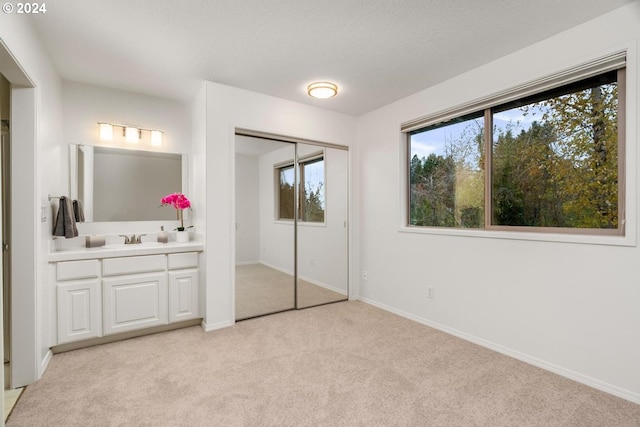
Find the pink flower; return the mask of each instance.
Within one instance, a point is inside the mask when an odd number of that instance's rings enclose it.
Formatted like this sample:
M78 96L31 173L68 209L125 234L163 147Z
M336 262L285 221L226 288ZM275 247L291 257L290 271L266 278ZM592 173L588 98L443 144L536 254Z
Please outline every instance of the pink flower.
M187 197L180 193L173 193L166 196L161 199L161 205L172 205L175 209L179 210L186 209L191 207L191 203Z
M180 193L173 193L161 198L161 205L169 205L173 206L176 210L177 218L180 222L180 225L177 230L184 231L183 214L182 210L183 210L191 207L191 203L187 197Z

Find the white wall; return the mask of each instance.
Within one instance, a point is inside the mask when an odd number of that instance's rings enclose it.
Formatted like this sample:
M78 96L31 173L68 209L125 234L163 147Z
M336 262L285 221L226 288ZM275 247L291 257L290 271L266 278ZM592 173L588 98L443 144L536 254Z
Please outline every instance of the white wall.
M203 82L190 106L191 124L191 150L189 176L189 185L190 197L193 213L190 219L197 232L206 237L206 227L207 201L206 197L207 163L207 131L206 127L207 119L207 85ZM207 295L206 284L207 271L206 256L206 246L205 252L200 254L199 259L200 313L204 318Z
M63 81L63 138L60 143L60 150L65 151L62 157L61 184L64 189L62 194L68 194L68 144L83 144L124 148L130 148L129 144L115 138L110 142L99 141L98 122L134 125L143 128L164 131L162 147L156 148L148 145L144 139L135 149L173 153L183 153L189 156L189 168L194 167L191 157L192 143L191 139L192 127L192 105L172 100L144 95L75 82ZM134 233L159 231L160 222L150 221L95 223L78 224L79 234L104 233ZM169 231L177 225L177 221L160 221ZM192 199L188 188L186 195ZM195 214L195 206L190 213Z
M61 189L59 183L61 155L59 147L62 136L61 82L29 20L16 19L13 15L0 14L0 39L8 56L3 55L0 70L12 84L12 174L13 178L12 215L14 233L13 237L12 258L13 293L12 304L12 386L19 386L33 382L42 374L49 359L49 345L53 331L50 318L55 312L53 288L47 283L48 267L46 260L52 224L50 214L41 222L41 206L48 207L47 193L58 193Z
M206 190L207 210L206 250L207 277L205 289L206 297L205 328L210 330L234 324L234 295L233 291L235 242L234 233L235 212L234 159L235 155L234 144L236 127L350 146L355 141L355 119L348 116L214 83L206 82L207 110L206 140L207 158Z
M360 295L364 300L631 400L640 403L640 271L637 267L640 250L635 244L637 217L636 202L638 153L636 124L638 120L638 61L637 44L640 33L640 2L635 3L359 118L357 126L361 190L359 194L361 270L368 270L368 280L360 282ZM425 234L402 232L401 185L401 123L513 87L618 50L628 47L627 88L627 232L631 235L625 243L632 246L615 245L612 238L607 245L596 244L598 239L584 239L584 243L569 243L504 239L481 231L474 238L467 235ZM427 286L435 287L435 299L427 299Z
M130 148L131 144L100 141L97 122L135 125L142 128L160 130L164 131L162 147L157 148L141 143L136 145L136 149L174 153L191 153L191 112L188 104L168 99L150 96L75 82L63 81L63 96L64 144L86 144L100 146L117 146L121 148Z

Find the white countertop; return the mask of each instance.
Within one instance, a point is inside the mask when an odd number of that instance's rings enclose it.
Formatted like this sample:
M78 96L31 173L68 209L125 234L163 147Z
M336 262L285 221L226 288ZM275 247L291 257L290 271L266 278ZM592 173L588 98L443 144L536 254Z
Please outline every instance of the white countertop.
M166 243L159 243L153 242L137 244L111 244L101 247L92 248L78 247L70 247L49 252L48 262L53 263L63 261L94 259L146 255L163 254L185 252L195 252L204 250L204 244L200 241L192 241L185 243L180 243L173 241Z

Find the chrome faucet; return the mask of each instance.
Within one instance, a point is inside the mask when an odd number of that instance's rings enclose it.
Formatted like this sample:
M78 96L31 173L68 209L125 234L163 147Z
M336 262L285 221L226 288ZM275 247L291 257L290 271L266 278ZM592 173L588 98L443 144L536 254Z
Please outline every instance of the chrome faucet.
M118 236L124 237L124 244L131 244L135 243L135 235L131 235L130 237L126 235L122 235L122 234Z
M125 238L124 242L125 246L127 244L138 244L142 243L141 238L142 237L147 235L145 234L141 234L137 236L134 234L130 235L132 236L122 235L118 235Z

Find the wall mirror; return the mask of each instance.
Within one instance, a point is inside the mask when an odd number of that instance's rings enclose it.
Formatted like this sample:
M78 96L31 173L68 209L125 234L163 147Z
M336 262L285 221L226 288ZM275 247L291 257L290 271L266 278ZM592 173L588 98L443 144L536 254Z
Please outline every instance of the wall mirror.
M287 310L304 308L348 299L348 151L328 145L279 140L236 133L235 146L236 243L235 248L235 284L236 320Z
M166 153L99 146L69 144L69 172L70 198L79 200L82 204L86 222L139 221L176 220L174 209L159 209L161 197L174 192L187 193L187 159L185 154Z

